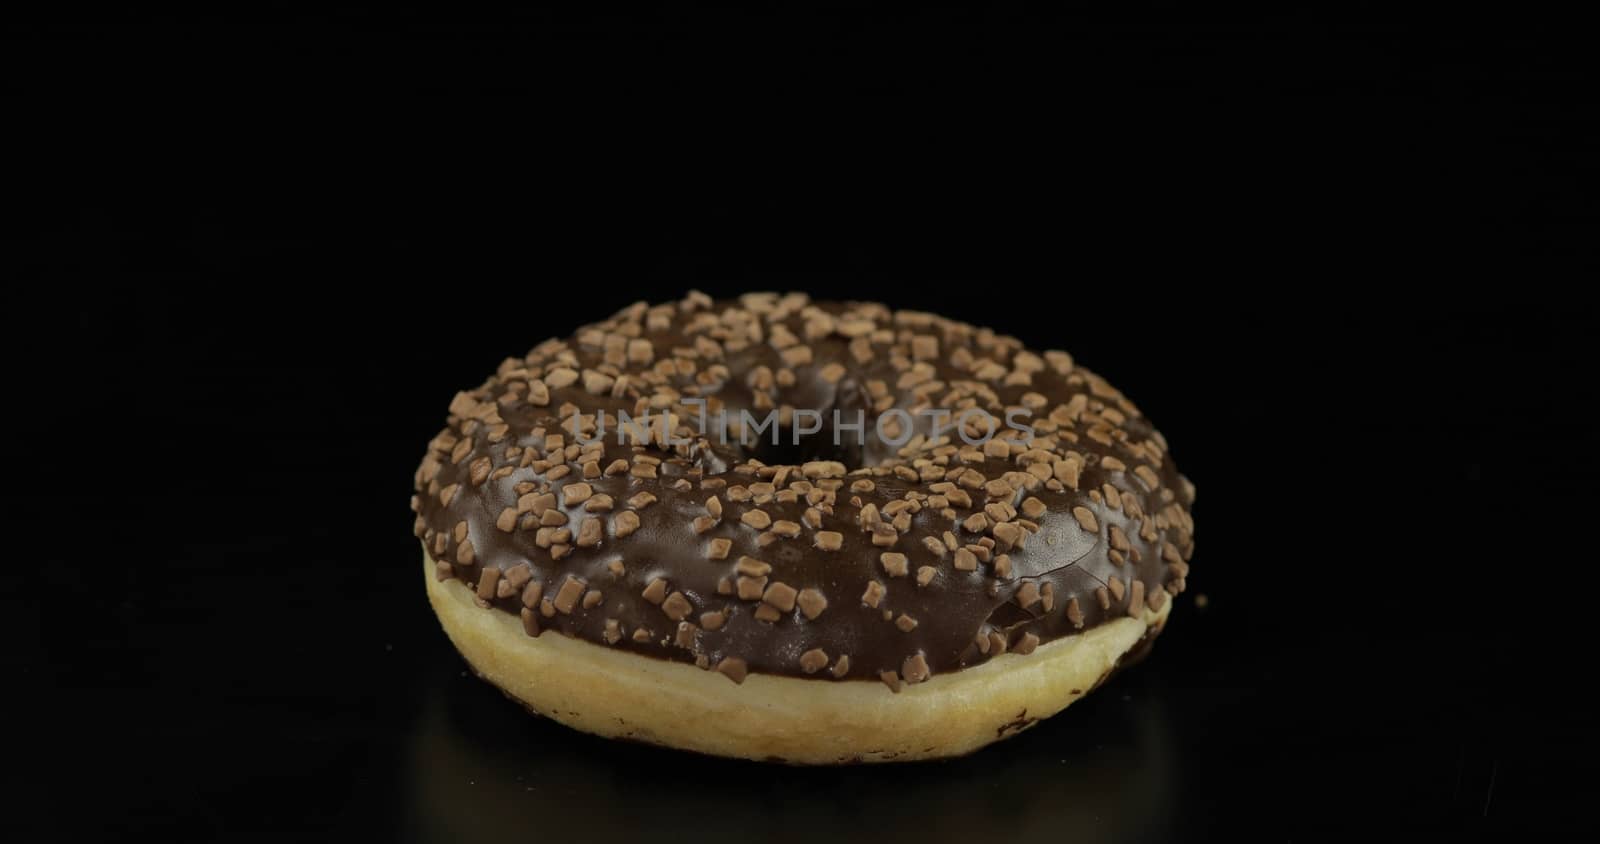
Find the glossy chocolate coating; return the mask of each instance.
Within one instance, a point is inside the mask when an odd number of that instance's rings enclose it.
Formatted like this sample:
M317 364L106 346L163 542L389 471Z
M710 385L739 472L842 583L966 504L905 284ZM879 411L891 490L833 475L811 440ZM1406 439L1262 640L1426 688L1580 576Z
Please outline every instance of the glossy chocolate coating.
M859 303L812 303L792 294L714 302L696 298L654 309L636 306L563 342L544 344L453 404L449 428L435 440L417 478L418 535L446 575L477 587L485 567L507 572L526 563L550 602L570 577L601 593L597 604L532 608L538 627L609 647L712 667L738 659L753 672L818 678L881 679L883 672L912 675L906 663L919 655L934 675L982 662L1004 649L1053 640L1128 614L1135 597L1154 607L1181 590L1193 544L1192 487L1175 469L1160 435L1128 400L1063 354L1032 355L1014 340L956 322ZM807 521L808 498L734 501L729 489L773 482L775 449L717 437L728 416L787 406L866 417L865 442L836 446L829 426L781 455L790 459L837 460L851 473L839 478L806 477L800 466L778 472L782 481L837 484L830 513L819 506ZM873 430L887 397L906 411L975 402L1005 427L1006 410L1032 406L1035 443L981 454L951 430L944 445L903 452ZM619 444L613 420L620 410L637 418L652 396L695 397L712 399L709 434L671 448ZM768 583L821 592L827 607L813 618L778 590L760 619L761 602L726 593L742 556L769 563ZM556 553L540 545L538 527L496 527L524 494L556 493L556 507L572 537ZM602 449L575 457L546 450L548 435L562 434L564 447L577 442L566 406L608 418ZM908 528L884 548L860 525L863 507L883 510L910 494L918 500ZM1018 511L1031 498L1046 508L1036 519L1014 513L1007 528L973 530L968 518L999 501ZM960 546L995 545L974 570L960 570L948 545L938 554L924 540L948 535ZM612 500L611 508L589 513L582 502L563 505L563 487L580 483ZM796 537L778 535L740 520L753 509L801 527ZM619 538L617 517L641 491L658 499L638 509L639 528ZM521 614L523 591L502 589L484 600L492 610ZM712 495L721 500L721 518L702 534L695 529ZM576 544L585 518L601 521L601 539L587 548ZM886 550L907 556L907 575L891 577L880 558ZM698 435L698 408L679 405L681 432ZM970 507L937 499L941 482L970 496ZM572 384L549 386L547 403L534 381L564 383L556 368L582 373ZM800 657L821 649L827 667L807 673ZM817 548L817 530L841 534L838 550ZM641 456L661 459L653 478L635 474ZM724 560L707 558L713 538L732 542ZM876 608L862 600L872 581L885 589ZM936 419L912 414L914 433L928 434ZM585 478L612 464L629 460L629 472ZM702 627L703 613L725 616L717 630ZM455 532L463 521L471 551L463 554ZM1018 487L1009 494L966 473ZM768 384L760 368L792 371ZM811 475L835 474L831 467L810 463ZM917 578L924 566L934 569L925 586ZM996 571L1003 552L1010 571Z

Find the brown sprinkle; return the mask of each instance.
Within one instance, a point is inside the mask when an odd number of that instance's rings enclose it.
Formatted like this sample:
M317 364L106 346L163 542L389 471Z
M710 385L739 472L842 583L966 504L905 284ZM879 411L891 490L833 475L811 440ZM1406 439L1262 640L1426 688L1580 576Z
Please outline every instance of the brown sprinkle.
M988 504L984 508L984 512L994 523L1003 523L1012 520L1016 515L1016 511L1007 504L1003 502L996 502Z
M764 577L742 577L737 578L737 596L743 600L759 600L764 592L768 579Z
M1160 485L1159 478L1153 470L1147 465L1139 465L1134 469L1133 474L1143 482L1149 490L1156 490Z
M510 583L503 573L496 587L495 598L506 598L516 594L518 590Z
M486 601L495 597L497 584L501 574L500 570L492 567L486 567L481 571L476 591L476 596L479 600Z
M829 659L827 653L820 648L814 648L803 653L800 658L801 669L807 674L812 674L828 665Z
M520 592L532 577L532 566L527 562L504 571L502 576L505 583L509 584L512 589Z
M931 673L924 657L920 652L905 659L902 664L901 673L906 682L915 684L926 681Z
M526 512L541 516L555 506L556 496L551 493L530 493L521 496L518 500L518 505L517 509L521 512Z
M581 524L575 544L579 547L593 547L599 545L603 537L604 531L602 521L597 517L586 517Z
M744 660L736 657L725 657L716 665L716 670L726 676L737 684L742 684L748 673L747 665Z
M1077 597L1073 597L1069 601L1066 608L1066 615L1075 628L1081 628L1085 622L1085 617L1082 611L1081 606Z
M569 614L574 609L585 590L586 584L581 579L568 575L554 599L553 603L557 611L563 614Z
M762 596L763 601L785 612L793 610L795 606L798 593L793 587L779 581L772 583L767 587Z
M656 578L651 580L642 593L642 597L651 603L659 606L664 600L666 596L668 586L666 581L660 578Z
M737 574L749 577L763 577L771 573L770 564L748 556L741 556L734 567Z
M821 615L828 605L826 598L818 589L808 587L798 592L797 603L803 615L808 619L814 619Z
M681 621L689 616L693 612L693 607L685 596L680 592L673 592L660 605L664 613L674 621Z
M627 537L638 530L641 523L637 513L631 510L619 513L613 520L613 530L616 537L621 538Z

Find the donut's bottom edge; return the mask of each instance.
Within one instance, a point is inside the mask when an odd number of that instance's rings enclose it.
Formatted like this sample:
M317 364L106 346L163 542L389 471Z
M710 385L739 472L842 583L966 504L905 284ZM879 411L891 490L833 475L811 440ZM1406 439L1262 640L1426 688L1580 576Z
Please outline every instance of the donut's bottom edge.
M476 673L532 712L584 732L724 757L802 765L910 761L961 756L1022 732L1086 695L1124 664L1142 656L1166 622L1173 602L1042 645L1029 655L1003 654L974 667L935 676L894 693L879 681L798 678L752 673L739 685L718 672L610 648L548 631L537 637L527 636L515 615L477 607L472 590L458 580L437 580L434 562L423 555L428 597L446 634Z

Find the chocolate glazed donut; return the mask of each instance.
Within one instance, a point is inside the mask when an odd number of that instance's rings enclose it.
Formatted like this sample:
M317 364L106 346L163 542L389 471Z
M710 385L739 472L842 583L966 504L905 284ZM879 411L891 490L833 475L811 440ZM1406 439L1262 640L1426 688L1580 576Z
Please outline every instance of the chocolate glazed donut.
M429 596L448 634L477 672L534 711L587 731L722 755L805 763L910 759L962 754L1020 731L1086 693L1160 632L1193 555L1192 487L1170 460L1166 442L1127 398L1062 351L1030 352L1015 339L926 313L765 293L720 302L695 292L679 303L631 306L609 319L505 361L481 387L457 394L415 477L415 533L424 546Z

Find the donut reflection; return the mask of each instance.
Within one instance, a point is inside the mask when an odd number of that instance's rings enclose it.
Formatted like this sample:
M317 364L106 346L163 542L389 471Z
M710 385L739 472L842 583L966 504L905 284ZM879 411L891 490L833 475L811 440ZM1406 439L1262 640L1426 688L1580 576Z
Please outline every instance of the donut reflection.
M399 811L403 837L418 841L623 840L662 836L706 839L753 835L765 840L829 841L841 837L880 834L888 841L923 834L973 841L1063 840L1087 841L1161 838L1173 828L1175 752L1159 691L1159 673L1145 669L1123 674L1056 717L1035 726L1024 735L957 760L826 768L795 768L713 758L593 737L534 716L471 676L431 683L408 756L410 797Z

